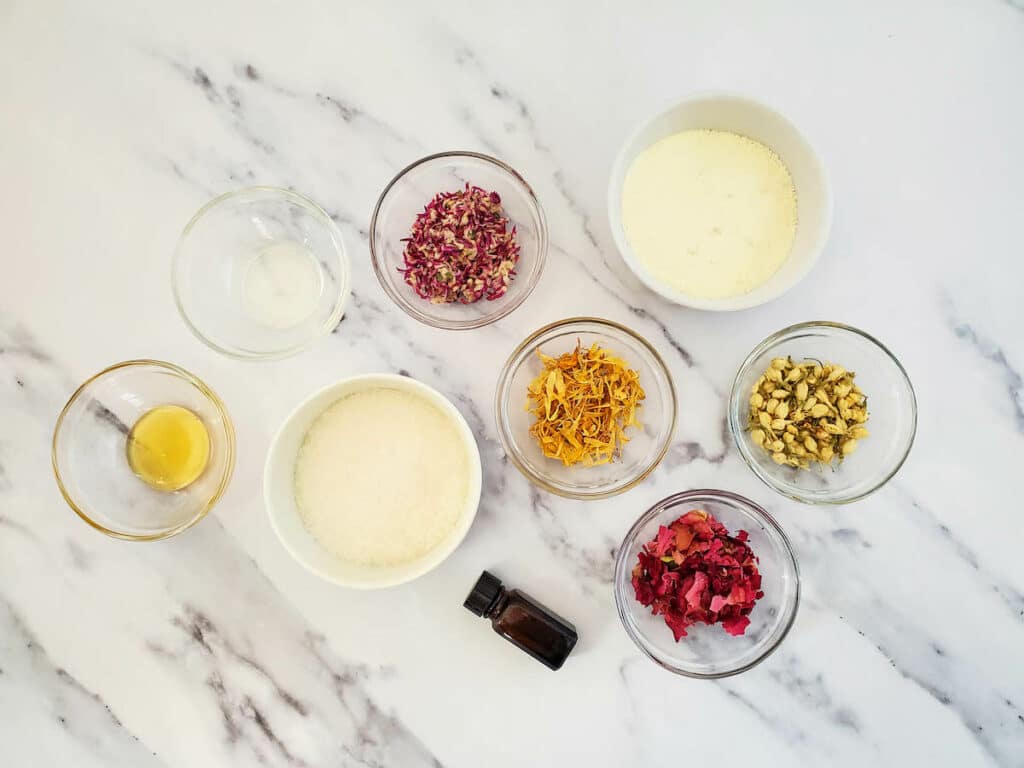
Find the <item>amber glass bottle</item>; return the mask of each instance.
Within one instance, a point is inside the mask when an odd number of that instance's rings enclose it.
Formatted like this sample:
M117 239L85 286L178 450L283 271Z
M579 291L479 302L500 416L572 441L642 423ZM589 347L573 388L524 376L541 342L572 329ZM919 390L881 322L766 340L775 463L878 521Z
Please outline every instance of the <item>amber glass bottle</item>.
M559 669L577 642L578 636L573 625L547 609L530 597L516 589L506 590L500 580L485 570L464 603L464 607L478 616L489 618L493 628L498 634L553 670Z

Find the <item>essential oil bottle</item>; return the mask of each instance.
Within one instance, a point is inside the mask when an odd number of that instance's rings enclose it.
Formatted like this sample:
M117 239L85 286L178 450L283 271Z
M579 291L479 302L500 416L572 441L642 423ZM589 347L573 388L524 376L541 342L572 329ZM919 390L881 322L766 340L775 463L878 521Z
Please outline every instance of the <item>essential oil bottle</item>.
M577 642L578 636L573 625L552 612L529 596L515 589L507 590L499 579L484 570L463 606L478 616L489 618L494 631L554 671L560 668Z

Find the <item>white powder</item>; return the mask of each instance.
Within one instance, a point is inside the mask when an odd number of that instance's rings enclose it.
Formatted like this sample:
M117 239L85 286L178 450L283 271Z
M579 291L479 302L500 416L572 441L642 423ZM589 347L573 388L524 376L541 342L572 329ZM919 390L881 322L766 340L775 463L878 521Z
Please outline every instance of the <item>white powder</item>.
M463 512L469 492L470 456L453 418L417 394L386 388L378 388L346 396L325 410L311 426L298 453L295 475L296 501L300 515L310 532L327 550L343 560L376 565L392 565L414 560L432 549L448 535Z
M631 164L624 181L622 205L623 226L634 253L656 279L688 295L703 298L722 298L746 294L769 279L788 258L797 230L797 199L791 175L777 154L763 144L740 135L718 130L688 130L667 137L646 148Z

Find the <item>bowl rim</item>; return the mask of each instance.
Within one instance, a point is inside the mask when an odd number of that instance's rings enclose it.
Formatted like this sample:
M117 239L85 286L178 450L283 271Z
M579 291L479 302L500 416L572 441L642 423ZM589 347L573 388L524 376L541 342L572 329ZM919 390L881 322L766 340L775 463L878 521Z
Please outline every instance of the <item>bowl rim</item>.
M179 314L189 331L204 344L214 350L231 358L248 361L284 359L300 353L336 328L342 317L351 292L351 268L344 239L338 226L324 208L308 197L292 190L270 185L253 185L225 192L209 200L194 213L179 235L171 260L171 283L174 300ZM179 274L186 240L199 221L211 210L232 199L254 194L258 195L283 198L309 210L324 226L330 233L341 266L339 279L340 285L333 310L316 331L301 343L269 352L260 352L225 346L214 341L203 333L193 322L185 308L179 283Z
M799 611L801 600L801 579L798 561L791 542L782 527L771 514L751 499L733 492L714 488L703 488L674 493L656 502L638 517L624 537L616 554L613 590L617 614L626 633L643 654L664 669L682 676L697 679L719 679L736 675L749 670L761 663L777 650L792 629ZM629 596L623 593L623 572L627 565L627 544L636 538L641 528L667 509L689 501L708 498L727 501L742 506L755 518L778 534L793 569L795 587L789 617L779 635L772 644L750 662L721 672L707 673L696 672L667 664L649 651L640 640L638 631L633 627L624 600Z
M409 316L426 325L447 330L469 330L485 326L504 318L524 303L536 287L545 267L548 249L548 232L546 219L543 208L533 188L519 172L503 161L490 155L469 150L449 150L426 155L405 166L386 184L375 203L370 222L368 237L371 261L377 279L385 293L393 302ZM469 320L449 320L421 311L397 292L387 276L375 243L379 216L384 202L391 191L401 179L421 165L449 158L470 158L490 164L509 175L522 187L536 214L538 225L537 257L530 273L521 277L527 278L527 287L520 298L508 302L495 312Z
M678 419L678 396L670 370L659 352L646 338L623 324L608 319L591 316L575 316L552 322L537 329L520 342L506 360L500 372L495 390L494 412L499 440L506 456L530 482L543 489L561 497L582 500L597 500L613 497L632 489L649 476L660 464L672 445ZM503 414L511 396L512 364L525 352L537 344L538 340L555 330L578 323L589 323L623 333L637 342L648 351L663 374L671 397L671 421L662 446L649 465L627 484L610 490L591 492L573 490L551 484L528 468L520 457Z
M834 201L831 181L820 153L804 132L780 111L771 105L741 92L722 90L695 90L684 96L665 103L650 116L635 124L620 148L613 162L607 189L607 208L609 224L614 242L623 260L632 272L646 287L674 304L707 311L728 312L753 308L773 301L802 282L817 264L828 241L832 226L834 211ZM697 103L724 100L742 102L772 114L780 123L788 127L807 149L809 159L817 171L822 183L822 222L805 265L792 279L777 290L756 300L750 300L753 291L738 296L710 299L690 296L666 285L655 279L637 259L626 236L621 213L621 187L628 169L627 156L638 142L640 135L653 123L685 106Z
M120 540L146 542L168 539L181 533L195 525L205 517L226 491L234 471L236 452L236 439L234 425L222 400L207 384L186 369L162 360L141 358L124 361L109 366L87 378L72 394L66 402L56 420L51 441L51 465L59 491L67 504L81 519L93 528L107 535ZM122 369L136 367L154 367L164 369L187 381L198 389L216 409L224 425L226 440L226 461L224 471L216 488L200 510L190 519L169 529L153 534L132 534L109 528L94 520L77 504L63 482L57 455L59 438L65 418L71 406L90 385L109 374Z
M311 573L328 582L351 589L368 590L390 588L411 582L438 568L461 545L476 519L482 497L483 471L479 448L476 438L465 417L450 399L438 390L411 376L382 372L360 374L342 378L317 389L302 399L281 422L269 444L263 469L262 486L263 502L273 531L279 542L295 562ZM281 532L277 519L281 511L271 501L270 487L278 452L278 447L290 425L308 409L314 401L334 391L354 387L352 394L383 382L396 384L401 391L414 391L426 396L426 400L443 402L448 415L457 426L470 455L470 492L465 509L451 535L416 560L419 566L401 578L382 578L376 581L351 581L322 571L312 565ZM327 404L317 415L321 414L332 404Z
M731 387L727 409L727 417L729 428L740 455L751 470L762 482L780 495L798 502L813 505L845 505L864 499L886 485L900 470L908 458L916 438L918 409L916 393L909 375L896 355L878 339L861 329L834 321L816 320L793 324L773 333L756 345L739 366ZM740 383L743 376L751 367L756 359L796 332L816 328L828 328L861 337L877 348L892 362L904 381L910 394L910 433L902 455L880 480L862 493L834 498L821 498L795 493L789 488L777 484L771 476L763 472L743 439L744 427L737 420L737 406L746 399L740 391Z

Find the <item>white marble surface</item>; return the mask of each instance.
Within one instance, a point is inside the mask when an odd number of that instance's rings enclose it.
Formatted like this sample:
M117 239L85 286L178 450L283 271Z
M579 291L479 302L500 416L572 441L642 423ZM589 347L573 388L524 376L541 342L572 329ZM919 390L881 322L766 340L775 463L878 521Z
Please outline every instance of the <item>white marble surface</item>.
M1017 487L1024 441L1024 337L1021 333L1024 17L1020 2L777 3L253 3L67 3L0 0L0 220L4 235L0 303L0 743L3 766L509 766L702 764L1024 766L1024 541ZM676 95L701 87L740 90L774 104L812 136L830 169L836 197L836 221L823 261L784 301L733 316L698 313L666 305L631 279L613 248L604 213L606 180L614 153L632 124ZM450 394L471 422L482 447L487 481L479 517L464 545L441 569L406 587L375 593L350 592L321 582L290 560L268 526L258 483L269 437L286 412L311 389L348 374L403 369ZM801 559L805 599L794 629L780 651L753 672L716 683L674 678L640 656L619 627L610 591L611 553L634 517L671 491L704 486L730 488L761 501L785 524ZM893 483L861 504L828 510L789 504L758 483L723 436L724 393L741 358L768 331L818 317L848 322L877 334L901 357L917 387L921 415L917 446ZM538 325L574 313L597 313L637 327L668 357L682 397L681 425L670 457L644 485L614 500L582 505L538 493L502 458L490 412L497 371L514 344ZM76 382L111 362L141 355L170 359L198 373L220 392L237 421L240 452L234 483L213 516L175 541L141 546L107 539L84 526L62 503L50 474L48 441L55 416ZM376 195L397 169L424 153L468 147L502 156L532 181L547 211L552 243L547 272L528 303L496 326L462 336L417 325L388 302L370 271L365 230ZM210 196L251 182L291 186L320 201L341 224L354 261L355 298L340 330L300 357L273 364L242 364L220 357L193 340L175 313L168 281L169 257L184 221ZM582 642L562 672L552 673L501 641L460 606L465 592L486 566L576 621Z

